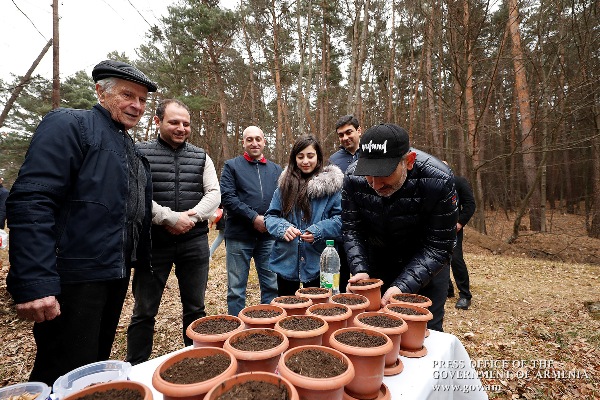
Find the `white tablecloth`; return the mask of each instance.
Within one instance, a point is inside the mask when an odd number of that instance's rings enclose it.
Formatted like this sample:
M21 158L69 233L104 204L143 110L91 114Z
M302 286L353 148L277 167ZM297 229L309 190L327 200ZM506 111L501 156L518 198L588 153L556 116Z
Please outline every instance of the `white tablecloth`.
M404 367L403 372L397 375L384 378L384 383L388 388L391 394L391 398L397 400L476 400L488 398L475 371L472 367L470 358L463 345L454 335L432 331L430 335L424 342L429 354L420 358L411 358L401 357ZM152 389L155 400L162 400L163 396L152 387L152 376L158 365L173 353L171 353L134 366L131 371L129 379L143 383Z

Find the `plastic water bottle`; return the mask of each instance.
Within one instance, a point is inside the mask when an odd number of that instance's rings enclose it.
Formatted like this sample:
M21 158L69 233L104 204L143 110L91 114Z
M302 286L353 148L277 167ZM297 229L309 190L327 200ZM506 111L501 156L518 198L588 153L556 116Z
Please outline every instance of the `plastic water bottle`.
M340 258L334 246L334 240L326 240L326 244L327 246L322 253L320 259L320 287L331 289L333 294L339 294L340 270Z

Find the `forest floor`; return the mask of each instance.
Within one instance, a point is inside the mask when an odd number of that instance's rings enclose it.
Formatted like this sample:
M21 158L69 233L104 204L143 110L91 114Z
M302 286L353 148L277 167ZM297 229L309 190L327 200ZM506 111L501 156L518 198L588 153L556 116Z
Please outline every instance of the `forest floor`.
M549 216L548 233L522 231L518 240L510 245L505 242L512 232L513 213L487 212L487 235L482 235L467 226L465 230L465 257L470 273L473 301L470 310L457 310L454 306L456 299L447 299L444 330L457 336L464 345L481 377L491 399L600 399L600 240L588 238L585 234L585 221L582 216L561 214L556 211ZM31 333L31 323L17 319L5 285L8 263L6 250L0 250L0 387L27 380L34 359L35 345ZM182 347L180 308L176 279L171 275L157 319L153 358ZM208 314L226 313L226 280L224 247L220 246L211 264L206 300ZM133 304L129 293L119 326L112 358L123 359L126 351L125 335ZM248 304L257 304L259 299L256 273L250 277ZM210 239L214 238L215 232L211 230Z

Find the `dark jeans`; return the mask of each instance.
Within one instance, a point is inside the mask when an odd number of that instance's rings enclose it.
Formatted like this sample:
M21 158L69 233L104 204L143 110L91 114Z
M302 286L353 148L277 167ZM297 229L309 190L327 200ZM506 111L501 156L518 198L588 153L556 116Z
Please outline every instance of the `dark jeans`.
M300 281L293 281L285 279L281 275L277 274L278 296L288 296L295 295L295 293L300 287ZM317 279L307 282L302 283L303 287L320 287L320 281L318 277Z
M465 298L469 300L473 297L470 291L469 275L465 261L464 262L462 243L463 245L463 230L461 229L457 234L457 240L452 257L451 266L452 272L459 294L459 298ZM452 281L449 278L449 293L453 293Z
M126 360L134 365L148 360L152 351L155 318L158 312L163 292L172 268L175 264L175 274L177 278L183 311L182 322L182 328L184 344L188 346L192 344L192 340L185 335L186 328L195 320L205 316L205 293L208 279L209 251L207 234L165 248L152 248L152 270L140 269L134 271L133 282L133 292L135 299L134 310L127 333L127 355Z
M61 293L57 298L60 304L61 315L52 320L34 324L33 332L37 347L37 351L30 381L41 381L51 386L57 378L72 370L87 364L109 359L124 300L128 289L129 275L125 278L107 281L91 282L61 285Z

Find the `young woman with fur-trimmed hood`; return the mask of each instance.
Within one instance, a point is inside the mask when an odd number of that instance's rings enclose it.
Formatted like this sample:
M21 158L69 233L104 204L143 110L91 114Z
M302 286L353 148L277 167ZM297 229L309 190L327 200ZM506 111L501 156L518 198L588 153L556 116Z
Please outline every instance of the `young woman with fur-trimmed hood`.
M293 295L302 282L304 287L319 287L320 256L325 247L327 239L338 239L341 235L341 191L344 175L338 167L333 165L324 166L322 150L317 140L312 136L302 136L296 140L290 154L288 165L282 173L268 211L265 215L265 223L268 231L275 239L269 263L271 270L277 274L279 296Z

